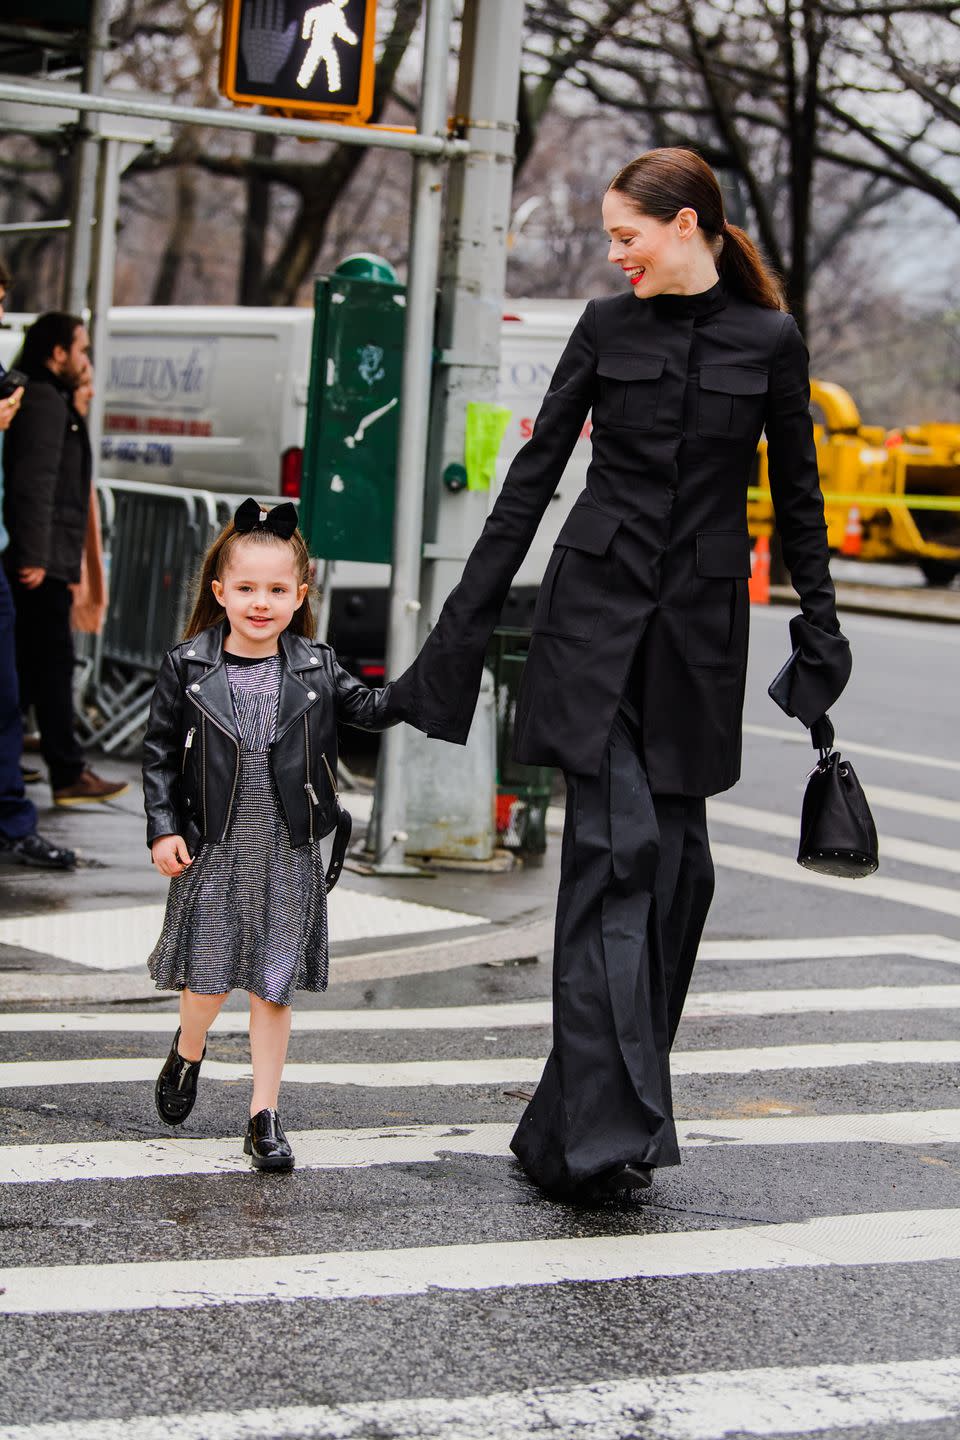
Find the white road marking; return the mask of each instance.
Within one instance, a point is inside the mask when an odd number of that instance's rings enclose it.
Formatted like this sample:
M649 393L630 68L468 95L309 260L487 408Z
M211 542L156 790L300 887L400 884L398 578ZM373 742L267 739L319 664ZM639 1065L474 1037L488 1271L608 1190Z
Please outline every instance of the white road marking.
M802 1222L695 1231L304 1254L231 1257L225 1259L13 1267L4 1270L0 1314L69 1314L203 1308L219 1305L417 1295L440 1290L456 1292L614 1280L721 1274L807 1268L918 1263L960 1259L960 1209L938 1209L817 1217Z
M869 799L872 808L887 808L912 815L945 820L953 822L960 822L960 802L877 785L871 781L869 787Z
M837 1043L673 1052L670 1068L674 1076L769 1072L790 1069L830 1069L865 1065L960 1064L960 1041L922 1041L841 1042ZM544 1058L511 1057L502 1058L382 1063L290 1062L284 1069L284 1084L355 1085L371 1088L494 1085L540 1079ZM153 1083L158 1071L159 1059L90 1059L10 1062L0 1063L0 1089L118 1083ZM250 1064L206 1060L202 1077L208 1080L237 1081L253 1079Z
M710 821L786 839L796 846L799 841L799 818L778 815L758 808L710 799L707 806ZM883 833L880 838L880 852L883 860L892 859L947 873L960 874L960 847L949 848L911 840ZM884 875L881 882L886 885L888 878Z
M799 960L820 960L842 958L876 958L899 955L951 964L960 966L960 940L935 934L921 933L779 939L746 939L706 940L701 943L698 955L698 961L747 962L769 962Z
M913 985L835 989L810 988L786 990L690 992L684 1010L684 1019L846 1012L933 1011L960 1009L960 984L954 985ZM457 1007L434 1007L418 1009L295 1010L291 1020L296 1033L339 1033L501 1029L549 1026L552 1021L552 1006L549 1000ZM0 1014L0 1034L47 1033L89 1033L172 1034L176 1019L168 1012L110 1012L20 1012ZM249 1020L245 1011L225 1011L216 1019L210 1035L247 1034Z
M242 1155L239 1136L211 1139L163 1136L145 1141L116 1141L0 1146L0 1184L118 1180L221 1173L247 1173L250 1162ZM814 1116L797 1115L677 1121L678 1136L683 1149L876 1143L910 1147L960 1143L960 1108L930 1111ZM455 1154L507 1159L515 1125L470 1123L288 1132L299 1169L354 1169L380 1165L427 1163Z
M780 880L790 883L829 889L836 893L849 893L873 900L912 906L960 917L960 890L898 879L881 872L862 879L844 878L822 875L801 867L793 860L761 850L727 844L711 844L714 862L719 866L746 872L755 876Z
M232 1412L214 1411L17 1425L0 1428L0 1440L362 1440L379 1433L403 1440L568 1440L575 1434L594 1440L618 1440L634 1434L641 1415L645 1440L723 1440L733 1434L752 1437L800 1436L838 1429L914 1424L960 1416L960 1358L946 1358L868 1364L777 1367L678 1373L594 1382L570 1387L540 1387L460 1397L410 1397L347 1402L337 1405L268 1407Z
M943 771L947 770L960 772L960 760L892 749L850 739L845 734L838 737L838 748L842 752L867 755L876 758L928 767ZM813 754L809 735L806 730L800 729L798 721L798 730L787 730L783 728L744 722L743 733L803 745Z
M87 967L105 970L125 969L145 964L160 934L165 907L161 904L39 914L0 920L0 943L16 946L61 958ZM332 943L450 930L490 924L487 918L340 887L330 895L330 931Z

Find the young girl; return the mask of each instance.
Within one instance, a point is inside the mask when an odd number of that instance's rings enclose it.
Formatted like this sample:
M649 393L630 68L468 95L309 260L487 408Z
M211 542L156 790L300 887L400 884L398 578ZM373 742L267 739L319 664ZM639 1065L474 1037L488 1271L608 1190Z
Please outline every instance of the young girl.
M287 1050L293 989L322 991L327 985L326 883L319 841L337 826L339 810L336 782L338 720L366 729L382 729L402 719L389 687L371 691L341 668L330 646L314 641L313 613L307 603L309 554L289 502L270 509L248 498L207 552L185 639L167 654L160 670L145 738L143 774L148 841L156 867L171 880L162 934L147 964L158 988L180 990L180 1024L155 1088L157 1111L168 1125L182 1125L193 1108L208 1030L232 988L249 991L253 1093L244 1147L256 1169L289 1170L295 1161L277 1113L279 1087Z

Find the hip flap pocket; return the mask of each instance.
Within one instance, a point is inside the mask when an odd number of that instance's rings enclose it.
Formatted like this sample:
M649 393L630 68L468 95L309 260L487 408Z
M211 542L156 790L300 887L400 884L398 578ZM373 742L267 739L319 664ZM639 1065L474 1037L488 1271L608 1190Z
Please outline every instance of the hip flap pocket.
M533 621L533 631L586 641L592 637L608 585L611 560L607 551L621 523L620 518L592 506L578 505L572 509L560 531L539 589Z
M747 367L717 364L701 366L699 373L697 431L700 436L719 438L744 438L755 430L758 438L762 428L768 384L767 371Z
M686 657L691 664L702 666L743 665L746 658L748 623L748 578L750 574L750 540L746 533L738 531L714 531L697 534L696 573L686 620Z
M594 407L594 422L620 427L644 429L652 427L656 422L662 377L666 361L664 355L624 354L601 354L597 363L597 397Z
M696 562L698 575L705 578L749 578L751 573L751 542L748 534L740 531L698 532L696 539Z

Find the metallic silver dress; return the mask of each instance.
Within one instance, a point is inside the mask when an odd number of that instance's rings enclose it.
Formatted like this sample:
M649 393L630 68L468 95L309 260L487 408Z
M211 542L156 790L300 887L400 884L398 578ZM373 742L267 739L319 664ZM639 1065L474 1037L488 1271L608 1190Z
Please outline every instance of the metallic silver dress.
M324 991L328 977L327 904L320 845L292 847L270 770L268 748L275 735L281 666L279 655L256 661L228 659L227 671L241 743L240 770L230 825L223 843L201 845L186 873L171 881L161 935L147 965L158 989L189 989L198 994L219 994L238 987L276 1004L290 1004L293 990Z

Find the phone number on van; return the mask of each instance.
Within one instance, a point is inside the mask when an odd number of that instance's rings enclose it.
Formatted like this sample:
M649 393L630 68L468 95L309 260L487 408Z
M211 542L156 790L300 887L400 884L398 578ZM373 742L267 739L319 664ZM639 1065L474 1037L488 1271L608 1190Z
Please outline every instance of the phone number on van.
M169 466L173 464L174 453L172 444L159 442L138 442L129 440L117 441L105 437L101 442L101 459L106 460L113 460L151 465Z

